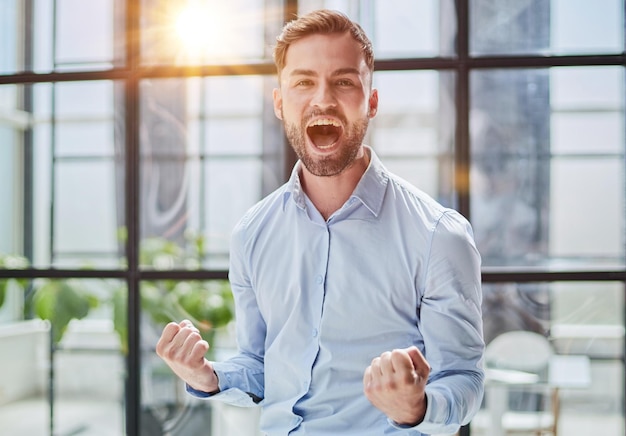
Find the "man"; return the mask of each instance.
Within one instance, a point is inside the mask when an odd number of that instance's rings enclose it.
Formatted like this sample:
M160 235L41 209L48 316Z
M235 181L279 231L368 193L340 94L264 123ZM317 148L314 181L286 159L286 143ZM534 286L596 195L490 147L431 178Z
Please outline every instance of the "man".
M248 211L234 230L231 245L230 279L236 305L238 355L224 362L208 362L204 356L209 346L188 321L167 325L157 345L157 353L186 382L190 393L245 406L262 401L261 430L270 435L413 435L456 432L479 408L483 392L480 261L468 222L455 211L444 208L422 192L387 171L372 149L362 144L370 120L378 110L378 91L372 88L373 60L372 45L360 27L338 12L315 11L285 25L274 52L280 86L273 94L275 114L284 122L286 134L299 159L288 182Z

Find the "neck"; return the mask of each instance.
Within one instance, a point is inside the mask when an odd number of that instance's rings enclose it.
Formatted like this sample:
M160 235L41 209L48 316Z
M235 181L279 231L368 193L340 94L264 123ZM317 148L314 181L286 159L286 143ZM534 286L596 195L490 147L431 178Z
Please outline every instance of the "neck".
M303 166L300 175L302 187L304 191L320 213L326 220L346 202L353 192L369 164L370 160L369 152L363 147L358 156L351 165L339 174L332 176L316 176L312 174Z

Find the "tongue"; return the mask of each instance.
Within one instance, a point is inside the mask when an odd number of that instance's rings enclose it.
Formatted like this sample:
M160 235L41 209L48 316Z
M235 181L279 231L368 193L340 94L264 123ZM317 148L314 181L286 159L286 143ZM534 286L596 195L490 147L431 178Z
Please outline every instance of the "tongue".
M313 143L318 147L326 147L332 145L338 138L339 133L337 128L332 126L317 126L309 128L309 135Z

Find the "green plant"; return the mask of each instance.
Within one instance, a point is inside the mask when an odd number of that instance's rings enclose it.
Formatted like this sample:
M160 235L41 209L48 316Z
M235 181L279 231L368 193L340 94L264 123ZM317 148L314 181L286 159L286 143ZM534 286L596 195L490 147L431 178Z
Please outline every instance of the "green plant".
M50 321L52 328L52 336L55 344L60 342L70 322L74 319L83 319L88 315L91 309L99 306L100 302L97 296L87 291L82 281L76 279L62 280L46 280L41 281L35 288L32 301L34 312L39 318Z
M143 282L141 286L141 304L142 312L149 317L154 324L161 327L170 322L179 322L185 319L191 320L198 329L202 337L211 344L217 329L226 325L234 318L233 299L229 284L224 280L196 281L185 281L177 282L169 281ZM114 328L120 338L122 351L126 353L128 349L127 336L128 329L127 322L127 291L125 287L119 287L113 293L112 301L113 305L113 320Z
M0 269L7 269L20 270L28 268L29 264L28 259L22 256L16 255L4 254L0 253ZM24 289L28 280L22 279L0 279L0 307L2 307L4 303L9 285L12 283L16 283L20 288Z
M102 279L53 279L36 279L25 303L25 318L32 311L37 317L50 321L54 343L59 344L72 319L84 319L95 308L107 305L112 307L113 328L119 336L122 353L128 353L127 294L126 286ZM156 326L163 326L168 322L188 319L196 325L204 339L211 343L217 329L228 324L234 317L233 297L227 280L191 281L162 280L151 282L141 282L141 310ZM186 251L174 243L162 238L150 238L142 241L140 252L140 264L144 267L163 270L175 268L196 269L200 267L205 245L204 237L188 232ZM0 255L0 268L11 269L25 269L30 265L26 258L13 255ZM28 281L20 279L0 279L0 308L4 302L8 284L13 280L24 290ZM126 232L120 231L122 238Z

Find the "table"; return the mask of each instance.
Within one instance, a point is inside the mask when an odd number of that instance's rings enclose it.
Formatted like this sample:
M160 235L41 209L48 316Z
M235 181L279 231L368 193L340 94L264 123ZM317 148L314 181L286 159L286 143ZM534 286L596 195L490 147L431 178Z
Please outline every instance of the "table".
M486 368L486 396L490 436L505 436L505 430L503 423L503 418L508 408L508 391L513 386L543 386L549 388L566 388L583 389L589 387L591 383L591 370L589 357L582 355L552 355L549 361L546 380L542 380L538 374L515 370L492 368Z

